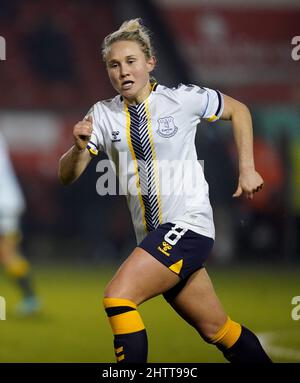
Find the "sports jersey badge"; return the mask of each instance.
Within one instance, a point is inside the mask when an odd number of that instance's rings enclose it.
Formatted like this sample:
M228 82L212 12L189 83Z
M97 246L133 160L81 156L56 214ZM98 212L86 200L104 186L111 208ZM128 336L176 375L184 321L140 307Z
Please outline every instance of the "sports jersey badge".
M178 130L178 127L176 127L173 117L169 116L170 117L166 117L158 119L158 127L157 132L161 137L168 138L174 136Z

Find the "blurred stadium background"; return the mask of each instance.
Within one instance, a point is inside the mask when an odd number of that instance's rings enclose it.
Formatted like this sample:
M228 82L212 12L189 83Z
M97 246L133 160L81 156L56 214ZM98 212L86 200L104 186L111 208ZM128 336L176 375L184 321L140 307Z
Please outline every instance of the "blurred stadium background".
M114 362L111 344L112 338L101 304L103 289L116 268L135 246L133 231L124 196L99 197L95 191L98 176L95 160L78 182L67 188L61 186L57 178L58 158L72 143L72 128L97 100L113 97L114 91L109 83L100 55L100 46L103 38L128 18L141 17L152 31L159 63L154 75L160 83L175 87L179 82L193 83L218 89L247 104L252 112L254 125L256 166L265 179L265 188L251 201L231 199L237 180L236 156L229 124L220 121L212 125L202 123L197 134L198 159L205 159L205 170L214 211L217 235L213 254L207 266L220 296L230 316L255 330L261 337L274 360L280 362L300 362L300 321L291 320L292 298L300 295L300 62L292 58L292 38L299 35L300 2L291 0L238 1L234 0L151 0L69 1L0 0L0 35L6 39L6 61L0 61L0 128L8 141L13 162L27 199L27 209L22 222L24 251L32 263L37 287L44 305L42 314L33 318L20 319L14 316L13 307L19 297L0 270L0 294L7 300L7 321L0 321L0 362ZM151 362L223 362L223 358L215 349L195 337L195 332L181 321L159 297L141 307L149 334Z

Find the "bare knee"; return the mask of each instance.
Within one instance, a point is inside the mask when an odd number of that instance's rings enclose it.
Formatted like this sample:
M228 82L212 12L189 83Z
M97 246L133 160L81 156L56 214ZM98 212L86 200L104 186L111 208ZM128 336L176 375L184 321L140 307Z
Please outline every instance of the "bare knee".
M108 298L125 299L129 300L135 303L135 304L139 304L140 302L138 295L124 284L120 283L115 283L115 281L111 281L105 288L104 293L104 298Z
M118 286L115 284L111 282L105 287L104 292L104 298L124 298L122 295L122 286Z

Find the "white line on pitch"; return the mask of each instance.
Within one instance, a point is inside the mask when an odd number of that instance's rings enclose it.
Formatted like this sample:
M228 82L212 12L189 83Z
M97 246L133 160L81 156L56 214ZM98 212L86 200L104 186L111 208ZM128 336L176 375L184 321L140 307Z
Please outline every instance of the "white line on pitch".
M278 334L270 332L271 333L263 333L257 334L258 337L263 346L272 356L291 360L300 360L300 351L299 349L295 349L283 347L275 346L274 343L275 339L278 338Z

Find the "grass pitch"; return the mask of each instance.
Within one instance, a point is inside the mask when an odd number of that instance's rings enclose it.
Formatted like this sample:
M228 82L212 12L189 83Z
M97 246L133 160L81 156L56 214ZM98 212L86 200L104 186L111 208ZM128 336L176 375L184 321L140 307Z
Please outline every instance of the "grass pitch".
M105 284L109 281L115 269L98 265L93 267L65 265L61 266L34 266L35 283L43 304L43 311L38 315L27 318L20 318L13 312L19 297L18 292L2 272L0 276L0 296L5 297L7 309L5 321L0 321L0 362L114 362L114 357L111 331L102 306L102 296ZM213 281L216 290L226 310L232 319L244 324L258 334L272 358L276 362L300 362L300 320L293 320L291 314L294 307L291 302L293 297L300 295L299 278L299 267L295 269L280 269L265 265L258 268L228 268L224 269L208 267L208 271ZM206 344L191 327L184 322L160 296L141 305L139 309L148 332L149 344L149 362L226 362L222 355L214 346Z

